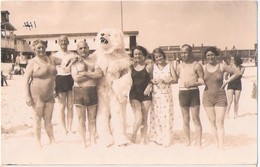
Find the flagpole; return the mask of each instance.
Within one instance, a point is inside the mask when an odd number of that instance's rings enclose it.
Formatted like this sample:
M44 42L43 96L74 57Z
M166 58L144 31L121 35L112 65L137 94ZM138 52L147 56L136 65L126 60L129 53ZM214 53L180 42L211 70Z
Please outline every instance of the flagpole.
M122 0L120 1L121 3L121 29L123 33L123 4Z

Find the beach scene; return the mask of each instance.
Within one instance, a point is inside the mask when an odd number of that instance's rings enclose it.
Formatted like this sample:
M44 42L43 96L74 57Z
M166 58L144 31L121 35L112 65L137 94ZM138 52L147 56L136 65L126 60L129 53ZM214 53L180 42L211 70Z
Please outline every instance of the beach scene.
M107 166L135 166L139 165L150 166L231 166L253 167L258 165L258 61L258 1L250 1L136 1L35 1L1 1L1 76L2 80L1 93L1 166L13 165L26 166L51 166L56 165L65 166L96 165ZM94 135L89 136L88 119L86 119L86 141L83 146L81 138L80 122L78 112L73 104L73 117L71 127L64 128L59 105L61 99L68 95L62 92L55 100L52 118L53 133L55 140L50 145L44 126L44 121L41 122L41 128L35 129L35 111L29 105L33 103L33 97L41 96L39 92L48 94L50 105L48 109L52 110L54 86L57 82L54 78L65 75L71 77L71 82L75 84L72 77L79 74L85 77L86 82L91 78L93 82L86 86L95 87L94 79L89 76L91 72L102 69L101 75L110 82L102 82L105 91L99 91L98 97L103 97L103 93L108 95L104 96L106 100L99 100L95 104L104 104L109 101L117 112L109 111L111 115L121 114L118 118L123 120L121 100L126 100L126 121L110 121L113 132L125 127L127 140L133 139L136 120L128 95L132 87L131 82L133 78L131 74L134 70L129 68L131 63L137 63L143 69L152 64L158 65L161 60L161 69L173 62L173 68L169 69L165 73L168 78L164 78L157 74L158 83L151 78L150 71L148 79L141 78L153 86L161 82L167 86L167 93L161 91L161 96L171 97L156 105L170 104L170 110L162 114L170 113L173 118L171 141L164 145L149 140L143 144L140 130L137 131L136 142L127 144L115 144L103 147L103 133L96 133L96 144L91 143ZM234 115L234 100L229 111L229 118L225 118L224 122L225 136L219 147L212 133L212 127L202 102L206 78L200 66L222 64L229 74L229 80L233 76L239 78L242 72L231 69L227 70L235 61L233 55L240 59L242 64L234 68L245 70L241 78L242 85L237 116ZM198 121L197 112L190 117L190 134L191 144L187 146L183 114L179 102L179 90L191 90L190 88L199 88L200 96L196 97L194 101L200 98L200 107L199 114L202 130L201 147L194 141L198 138L198 126L194 126ZM194 76L194 85L183 81L180 72L176 75L171 70L179 70L177 65L190 63L187 71L181 74L187 81ZM75 63L81 62L84 57L84 67L79 73L69 69ZM29 81L33 78L38 81L39 86L45 85L45 90L38 90L38 85L34 87L33 94ZM47 69L42 76L32 75L43 67ZM35 131L41 134L39 145L35 145ZM113 86L127 71L128 79ZM220 114L211 114L215 118L225 114L225 104L221 108ZM148 111L148 134L153 118ZM218 133L223 135L222 126L223 121L220 121ZM58 74L60 66L66 67L67 71ZM189 104L183 108L196 108L197 104ZM211 85L225 82L222 77ZM143 50L135 51L136 46L144 46ZM42 82L45 78L41 78L45 73L49 82ZM185 96L183 102L191 98L190 94ZM46 101L38 101L41 106L46 105ZM162 50L161 54L152 52L157 49ZM197 62L196 72L191 64ZM38 60L40 66L30 63ZM60 87L69 83L60 81ZM158 123L156 129L165 125ZM216 77L207 73L214 81ZM224 94L222 90L214 94ZM26 67L30 72L24 74ZM206 50L214 48L214 52ZM191 85L186 89L186 83ZM123 126L113 126L117 123ZM101 121L100 125L107 125ZM111 31L103 31L111 28ZM158 59L155 61L155 53ZM52 72L48 71L52 66ZM221 76L225 74L222 70ZM83 92L78 89L79 94ZM59 95L56 90L55 95Z
M184 136L182 128L182 117L178 100L178 88L176 84L172 86L172 90L174 99L174 128L175 132L172 141L173 144L169 147L165 148L156 144L151 142L145 145L140 143L140 132L138 132L137 144L132 144L125 147L112 146L108 148L99 147L97 138L97 146L86 148L83 147L77 132L77 112L74 113L73 126L74 133L66 136L63 133L59 118L59 114L57 111L57 105L55 105L52 122L53 122L54 134L57 143L49 146L47 136L43 128L42 131L42 138L43 148L39 149L33 145L34 140L33 133L33 109L25 104L25 93L23 87L23 76L14 74L12 80L7 80L8 86L1 87L1 131L2 141L1 145L2 157L2 164L35 164L70 164L68 165L81 164L186 164L190 165L203 164L257 164L257 100L251 97L254 82L257 78L257 68L251 64L246 64L245 72L242 78L243 90L241 94L238 117L239 118L233 119L233 105L230 111L230 119L225 120L225 151L217 149L212 138L210 125L202 105L200 113L202 128L202 149L199 149L192 143L190 147L186 147L184 143ZM133 113L129 104L127 112L127 135L131 137L133 121ZM8 70L12 64L9 63L2 63L0 68ZM191 138L194 138L194 128L191 120L191 129L192 133ZM202 85L199 91L203 92L204 87Z

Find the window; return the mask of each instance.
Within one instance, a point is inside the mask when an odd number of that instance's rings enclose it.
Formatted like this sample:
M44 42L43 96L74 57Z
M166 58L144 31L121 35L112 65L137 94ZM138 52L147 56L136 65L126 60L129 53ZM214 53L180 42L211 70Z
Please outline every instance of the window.
M75 38L74 43L76 43L76 39Z
M57 40L55 40L55 44L57 44Z
M31 41L28 42L30 46L31 42Z

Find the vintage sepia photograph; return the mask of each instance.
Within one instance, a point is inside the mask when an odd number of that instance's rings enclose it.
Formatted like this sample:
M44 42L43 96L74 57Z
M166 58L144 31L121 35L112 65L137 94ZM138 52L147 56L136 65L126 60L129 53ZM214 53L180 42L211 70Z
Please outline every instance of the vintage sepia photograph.
M1 166L14 165L50 166L57 165L75 166L84 165L128 165L133 166L140 165L149 166L153 165L190 166L237 166L249 167L258 165L258 114L257 110L258 33L258 1L251 0L237 1L233 0L225 1L176 1L143 0L137 1L116 0L100 1L35 1L13 1L1 0Z

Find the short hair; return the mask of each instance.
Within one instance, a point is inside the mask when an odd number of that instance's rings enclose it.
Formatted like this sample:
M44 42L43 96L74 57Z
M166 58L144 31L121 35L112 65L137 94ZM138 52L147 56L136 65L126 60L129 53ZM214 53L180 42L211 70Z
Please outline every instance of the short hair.
M188 47L190 52L192 52L192 47L191 46L187 44L183 44L181 47L181 48L186 47Z
M37 44L41 43L42 44L47 48L47 42L39 39L38 39L34 41L32 45L34 48Z
M68 41L69 41L67 36L65 35L61 35L58 40L59 40L60 42L61 38L65 38L67 42Z
M77 44L77 48L78 48L80 43L82 43L86 44L87 47L89 47L87 42L85 41L79 41Z
M234 61L235 65L239 66L240 65L243 63L243 59L241 58L242 57L237 54L234 55L230 57L234 57Z
M145 58L148 54L147 49L142 46L138 45L134 47L131 52L131 57L134 57L134 50L136 49L142 51L142 52Z
M155 63L155 54L158 53L162 54L164 59L166 60L166 55L164 51L160 48L155 48L152 53L152 58Z
M209 47L205 49L204 54L204 58L206 58L206 56L207 52L211 51L212 52L217 56L219 56L219 52L217 48L215 47Z

